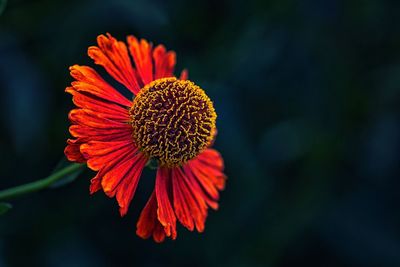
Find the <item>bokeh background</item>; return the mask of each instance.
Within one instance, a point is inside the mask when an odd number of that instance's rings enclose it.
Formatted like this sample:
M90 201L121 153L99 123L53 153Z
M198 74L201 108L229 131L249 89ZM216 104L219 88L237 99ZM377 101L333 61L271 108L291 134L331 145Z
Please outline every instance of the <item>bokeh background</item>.
M154 180L154 171L146 170L127 216L123 220L119 217L116 203L100 192L93 196L88 195L89 180L94 174L87 170L74 182L58 188L50 189L11 201L13 209L0 218L0 267L41 266L45 267L94 266L274 266L400 266L400 176L400 1L367 0L363 1L316 0L176 1L80 0L61 1L45 0L9 0L0 17L0 190L48 176L62 158L68 131L67 113L72 107L71 98L63 90L72 81L67 68L74 64L92 64L86 55L87 47L94 44L97 34L109 32L121 40L130 33L177 51L177 71L188 67L190 78L204 88L213 100L218 114L219 135L215 145L225 158L228 181L226 190L221 195L220 210L209 214L204 234L192 233L180 227L178 240L158 244L135 236L135 227L138 216L150 193Z

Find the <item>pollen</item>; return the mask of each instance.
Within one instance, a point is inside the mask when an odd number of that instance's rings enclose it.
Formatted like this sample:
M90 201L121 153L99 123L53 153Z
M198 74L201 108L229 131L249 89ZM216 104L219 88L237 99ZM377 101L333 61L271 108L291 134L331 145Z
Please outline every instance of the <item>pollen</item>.
M195 157L207 147L213 141L216 131L216 114L212 102L202 89L189 80L178 80L175 78L163 78L154 81L143 87L133 100L133 104L130 110L131 123L133 128L133 139L138 146L149 158L157 160L160 166L171 167L180 166Z

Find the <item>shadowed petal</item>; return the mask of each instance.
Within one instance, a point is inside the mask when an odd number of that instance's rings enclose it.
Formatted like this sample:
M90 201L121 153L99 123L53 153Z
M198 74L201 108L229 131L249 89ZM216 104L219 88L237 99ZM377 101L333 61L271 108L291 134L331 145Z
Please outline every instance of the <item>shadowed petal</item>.
M162 45L158 45L153 51L153 55L155 72L154 79L158 79L166 77L174 77L173 73L176 62L176 55L174 51L166 51L165 47Z
M137 80L137 75L136 71L133 67L130 60L127 48L124 42L118 41L109 34L107 36L103 35L98 35L97 40L98 46L93 46L89 47L88 51L88 55L94 60L96 64L103 66L110 75L115 79L122 84L128 89L135 94L140 91L140 86Z
M182 71L180 75L180 78L178 79L183 80L187 80L188 78L188 71L189 70L186 69L182 70Z
M93 69L87 66L74 65L70 67L70 74L77 81L71 82L73 90L80 92L84 92L102 99L108 101L129 107L131 106L131 102L100 77L100 75ZM70 91L67 92L71 92L71 88L69 87L66 89Z
M86 160L80 151L80 146L82 143L82 141L78 139L68 139L67 142L68 145L66 147L64 151L65 154L68 160L76 162L81 163L85 162Z
M129 112L128 108L121 107L120 105L102 99L84 92L79 92L73 89L73 87L68 87L65 91L73 95L73 103L78 107L96 112L98 114L102 117L112 120L121 122L125 122L129 121Z
M128 36L127 41L129 46L129 50L134 60L136 68L138 73L141 78L143 85L145 85L153 81L153 72L152 49L152 45L142 38L139 43L136 37L132 36Z
M142 153L139 153L132 158L131 167L125 175L124 179L119 185L116 189L116 198L118 202L120 209L119 209L121 216L125 216L128 210L130 203L131 202L137 187L141 173L142 173L143 169L147 162L147 160Z
M171 186L171 173L169 169L165 168L158 168L157 172L156 181L156 195L158 206L157 215L158 213L158 219L162 225L167 236L171 236L172 239L175 239L177 235L176 228L176 219L170 200L170 193L172 189Z
M137 223L137 227L136 234L144 239L150 238L148 237L153 236L153 239L158 243L163 242L165 238L165 234L164 229L160 222L158 221L157 214L157 201L155 192L154 190L151 196L141 213L139 219Z
M197 192L200 188L195 185L191 184L180 168L181 167L177 167L172 170L173 189L174 205L176 215L180 222L187 228L192 231L195 225L198 231L201 232L204 230L204 226L207 215L207 206L201 194Z
M189 161L183 168L186 175L193 186L199 185L203 190L195 190L202 195L207 204L214 209L218 209L219 190L223 190L225 185L226 177L224 173L223 174L224 164L222 158L216 150L212 149L206 149L202 153L192 160Z

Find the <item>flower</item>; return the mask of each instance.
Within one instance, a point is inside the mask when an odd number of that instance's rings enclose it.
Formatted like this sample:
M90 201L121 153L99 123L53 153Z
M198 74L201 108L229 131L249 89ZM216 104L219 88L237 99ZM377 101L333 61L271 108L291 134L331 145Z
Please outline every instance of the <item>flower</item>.
M116 198L121 216L126 215L139 181L143 169L149 162L157 162L157 171L154 189L138 220L136 234L143 238L153 237L156 242L163 242L166 236L175 239L177 235L176 225L178 221L189 230L203 232L209 207L218 209L219 192L225 185L224 163L219 153L211 147L216 135L216 114L212 102L201 88L187 79L188 74L185 69L177 80L173 73L177 55L172 51L167 51L163 45L155 46L143 39L139 40L133 36L127 36L127 45L108 34L97 36L97 46L90 46L87 53L97 65L101 65L111 77L131 92L134 96L132 101L128 99L105 80L92 67L75 65L70 68L70 74L75 80L65 90L73 96L73 102L78 107L69 113L69 119L72 123L69 130L74 139L68 139L65 154L70 161L86 163L89 168L97 172L90 185L90 193L92 194L102 189L107 196Z

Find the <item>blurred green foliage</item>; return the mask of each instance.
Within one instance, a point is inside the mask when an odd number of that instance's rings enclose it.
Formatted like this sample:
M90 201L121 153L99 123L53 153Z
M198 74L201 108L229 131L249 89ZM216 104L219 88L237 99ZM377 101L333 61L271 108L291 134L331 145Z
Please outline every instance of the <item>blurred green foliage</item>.
M2 14L6 6L7 0L0 0L0 16Z
M0 216L3 215L9 211L12 207L12 205L8 203L0 202Z

